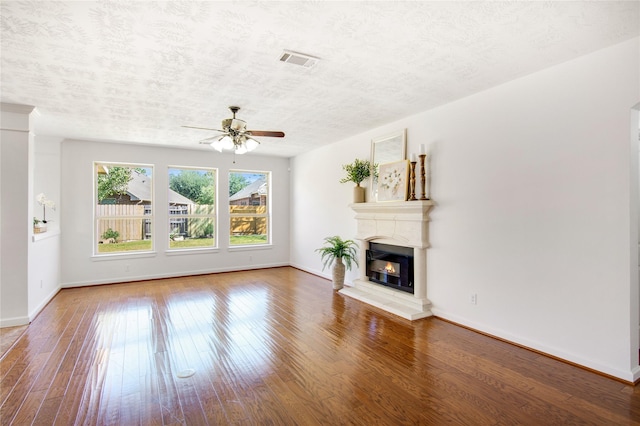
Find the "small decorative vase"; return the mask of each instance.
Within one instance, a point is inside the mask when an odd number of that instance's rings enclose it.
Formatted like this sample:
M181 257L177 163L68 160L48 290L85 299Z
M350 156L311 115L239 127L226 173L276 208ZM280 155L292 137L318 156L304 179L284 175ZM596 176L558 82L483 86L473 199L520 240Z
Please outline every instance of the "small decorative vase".
M365 202L365 188L358 185L354 187L354 203L361 203Z
M336 290L342 289L344 286L345 270L345 266L343 262L341 256L335 259L334 265L332 271L333 285L333 289Z

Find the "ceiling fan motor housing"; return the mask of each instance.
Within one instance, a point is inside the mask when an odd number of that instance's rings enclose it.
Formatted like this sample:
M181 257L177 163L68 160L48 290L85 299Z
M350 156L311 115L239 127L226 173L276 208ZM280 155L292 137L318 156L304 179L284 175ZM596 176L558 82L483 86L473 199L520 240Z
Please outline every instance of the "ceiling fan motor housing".
M229 118L231 119L226 119L222 120L222 128L226 131L230 130L229 129L241 132L246 130L246 122L242 120L233 118Z

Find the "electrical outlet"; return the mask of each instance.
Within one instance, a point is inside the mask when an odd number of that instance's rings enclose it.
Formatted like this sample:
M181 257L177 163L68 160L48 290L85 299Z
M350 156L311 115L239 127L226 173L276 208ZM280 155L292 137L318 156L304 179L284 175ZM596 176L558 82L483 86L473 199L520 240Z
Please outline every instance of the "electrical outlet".
M470 293L470 303L476 305L477 303L477 295L476 293L472 293L471 295Z

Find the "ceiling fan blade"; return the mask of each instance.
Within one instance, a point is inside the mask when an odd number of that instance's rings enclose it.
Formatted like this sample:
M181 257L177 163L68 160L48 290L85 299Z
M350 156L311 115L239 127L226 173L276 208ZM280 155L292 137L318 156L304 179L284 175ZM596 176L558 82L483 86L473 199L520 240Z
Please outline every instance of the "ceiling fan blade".
M208 128L206 128L190 126L180 126L184 128L189 128L203 130L213 131L222 132L226 132L223 130Z
M248 130L244 133L254 136L275 137L284 137L286 133L279 131L272 131L252 130Z
M227 135L217 135L212 137L211 137L203 139L204 140L199 141L199 144L211 144L214 140L218 140L222 138Z

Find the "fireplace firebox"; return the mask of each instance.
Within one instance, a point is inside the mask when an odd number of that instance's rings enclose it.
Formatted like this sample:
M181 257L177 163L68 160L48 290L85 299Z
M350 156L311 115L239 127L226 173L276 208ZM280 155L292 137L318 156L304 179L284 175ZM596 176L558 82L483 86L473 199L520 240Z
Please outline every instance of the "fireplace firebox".
M366 252L366 274L370 281L413 294L414 292L414 265L413 248L369 242L369 248Z

